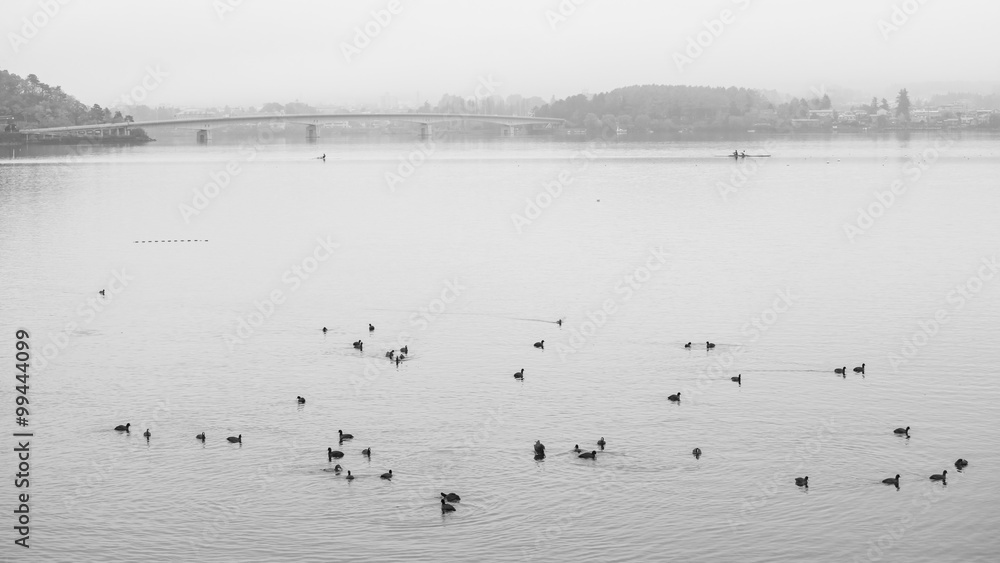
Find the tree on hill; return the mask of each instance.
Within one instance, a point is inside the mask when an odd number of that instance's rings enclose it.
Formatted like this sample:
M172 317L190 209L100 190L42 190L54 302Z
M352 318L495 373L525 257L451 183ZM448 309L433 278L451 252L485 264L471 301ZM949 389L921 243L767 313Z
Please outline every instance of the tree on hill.
M896 115L902 117L904 121L910 121L910 108L911 104L909 99L907 90L904 88L899 91L896 100Z

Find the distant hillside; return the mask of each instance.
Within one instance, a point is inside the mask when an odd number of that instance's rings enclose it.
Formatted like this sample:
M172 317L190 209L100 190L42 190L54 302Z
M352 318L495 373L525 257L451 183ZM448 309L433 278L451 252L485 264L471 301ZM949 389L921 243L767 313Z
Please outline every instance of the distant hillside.
M538 117L554 117L566 119L570 125L595 130L613 125L625 129L635 128L657 132L695 127L710 129L744 129L762 117L762 113L773 115L776 108L762 93L753 89L670 85L634 85L587 97L582 94L545 104L537 108L534 114ZM820 107L820 100L816 100L816 107ZM828 97L822 103L829 104Z
M17 124L38 127L81 125L105 122L110 122L115 118L124 119L120 114L114 115L107 109L96 104L89 108L72 96L66 93L58 86L53 87L39 81L35 74L29 74L26 79L5 70L0 70L0 117L12 116Z

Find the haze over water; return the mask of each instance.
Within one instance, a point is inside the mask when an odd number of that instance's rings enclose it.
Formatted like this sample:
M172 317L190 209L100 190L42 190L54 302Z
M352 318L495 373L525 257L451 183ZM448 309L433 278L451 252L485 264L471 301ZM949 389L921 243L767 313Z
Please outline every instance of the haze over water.
M434 143L341 141L256 146L165 144L84 150L45 146L0 162L0 322L9 352L19 327L31 333L32 557L38 560L421 560L990 561L1000 552L1000 449L996 343L1000 338L1000 277L991 268L1000 247L1000 153L995 138L965 135L944 146L934 135L908 136L597 144L518 139ZM180 208L228 165L238 167L229 184L186 220ZM844 231L898 179L906 188L852 240ZM391 189L385 177L415 150L429 151L423 163ZM329 471L325 448L343 449L353 483ZM595 460L578 459L574 445L590 451L602 435L609 445ZM440 515L441 491L461 494L456 513ZM382 356L407 340L411 355L397 367ZM735 149L774 155L750 162L717 157ZM535 439L548 446L546 460L531 459ZM563 174L557 197L539 196ZM927 480L948 468L947 486ZM899 473L900 490L879 482ZM800 490L792 481L807 474L811 487ZM910 439L893 436L899 426L911 426ZM952 465L960 456L971 463L961 474ZM338 428L356 437L338 447ZM10 468L14 457L5 447L0 463ZM525 201L548 202L536 215ZM129 436L111 430L130 421Z

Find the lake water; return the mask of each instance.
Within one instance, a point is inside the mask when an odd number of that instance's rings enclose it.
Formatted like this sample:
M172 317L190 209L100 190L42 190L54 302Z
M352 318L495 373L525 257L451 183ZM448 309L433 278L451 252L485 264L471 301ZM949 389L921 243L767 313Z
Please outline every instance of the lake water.
M36 147L0 161L0 328L8 374L1 393L6 429L19 431L13 420L15 330L30 332L30 552L12 544L14 485L4 485L4 561L108 561L443 560L452 561L993 561L1000 551L1000 391L997 344L1000 339L1000 145L995 137L915 134L907 138L832 138L644 143L566 142L526 138L429 142L322 139L317 143L159 144L127 148ZM332 472L326 448L342 449L354 482ZM441 491L461 494L456 513L441 516ZM587 461L571 451L575 444L589 451L603 435L608 447ZM8 476L17 467L8 433L0 462ZM720 157L736 148L774 156L740 161ZM383 355L408 343L410 354L398 367ZM548 446L545 460L532 459L536 439ZM795 487L794 477L809 475L809 489ZM356 437L338 447L338 428ZM927 478L947 469L946 486ZM879 482L899 473L900 489ZM960 457L971 462L960 474L952 464ZM130 421L130 435L111 430ZM892 435L910 425L910 439Z

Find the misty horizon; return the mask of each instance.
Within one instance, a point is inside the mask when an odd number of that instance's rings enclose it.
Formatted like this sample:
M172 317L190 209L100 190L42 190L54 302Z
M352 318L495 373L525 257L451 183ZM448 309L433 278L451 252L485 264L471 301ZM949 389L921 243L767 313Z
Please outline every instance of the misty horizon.
M275 5L225 0L208 3L145 3L141 6L121 1L86 7L66 0L4 3L5 43L1 67L22 77L32 74L89 104L118 104L152 75L158 79L139 103L153 107L260 106L269 102L299 102L315 106L376 105L387 96L405 107L437 102L445 93L468 98L486 95L555 98L603 92L641 83L747 88L789 96L812 97L828 93L837 104L891 96L906 87L917 100L939 92L997 92L1000 44L988 26L1000 16L1000 5L971 0L946 4L914 0L887 2L843 2L835 5L725 0L712 5L690 2L667 6L646 2L610 5L592 0L567 0L538 3L438 2L432 6L383 1L346 6L309 2ZM85 52L85 63L54 53Z

